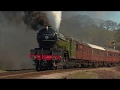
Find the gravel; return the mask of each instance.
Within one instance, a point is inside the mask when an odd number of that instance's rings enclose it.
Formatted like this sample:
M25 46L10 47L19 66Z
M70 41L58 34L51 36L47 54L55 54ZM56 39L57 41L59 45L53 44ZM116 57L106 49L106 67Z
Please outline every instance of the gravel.
M28 77L28 79L67 79L67 77L69 77L73 74L75 74L79 72L84 72L82 71L86 72L84 71L89 72L90 72L94 73L98 75L98 78L96 79L120 79L120 67L109 67L111 68L107 67L102 68L104 67L100 68L90 69L81 70L69 71L60 73L56 73L47 75L41 75L32 77Z
M70 76L77 73L81 74L81 72L86 72L86 74L95 73L96 74L98 78L96 79L120 79L120 66L116 67L106 67L102 68L104 67L100 68L96 68L92 69L87 68L83 70L77 70L71 71L61 72L57 72L46 74L40 74L42 75L39 74L31 75L25 78L26 79L70 79ZM0 73L3 72L5 71L0 71Z
M43 75L32 77L27 77L30 79L63 79L67 78L67 76L71 75L71 74L79 72L81 70L74 70L76 71L71 71L60 73L56 73L47 75Z

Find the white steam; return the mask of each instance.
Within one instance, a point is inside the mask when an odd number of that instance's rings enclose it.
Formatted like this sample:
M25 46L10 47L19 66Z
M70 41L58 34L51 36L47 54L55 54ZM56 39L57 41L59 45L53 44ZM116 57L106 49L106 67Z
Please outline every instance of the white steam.
M62 11L44 11L44 13L46 13L50 24L55 31L59 32L59 29L62 18Z
M37 46L36 37L36 36L35 32L26 26L23 21L24 12L22 11L0 11L0 71L1 69L3 70L7 70L5 69L9 70L14 69L12 70L23 69L27 69L34 68L32 60L29 57L30 49L31 49Z

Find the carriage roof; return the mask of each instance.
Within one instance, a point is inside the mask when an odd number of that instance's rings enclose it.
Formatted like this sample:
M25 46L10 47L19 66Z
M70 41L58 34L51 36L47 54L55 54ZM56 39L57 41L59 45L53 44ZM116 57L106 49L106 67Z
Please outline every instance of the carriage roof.
M100 50L104 50L105 52L105 48L101 46L96 45L88 43L87 44L92 48L99 49Z
M116 52L119 53L119 51L111 48L105 48L106 51Z

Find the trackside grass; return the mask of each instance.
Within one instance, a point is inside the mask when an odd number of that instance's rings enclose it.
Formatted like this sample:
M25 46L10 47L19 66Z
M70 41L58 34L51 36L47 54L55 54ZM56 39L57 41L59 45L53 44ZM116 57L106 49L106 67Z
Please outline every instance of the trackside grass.
M98 78L97 74L90 71L81 71L83 72L79 72L75 74L71 74L71 75L66 78L68 79L97 79Z

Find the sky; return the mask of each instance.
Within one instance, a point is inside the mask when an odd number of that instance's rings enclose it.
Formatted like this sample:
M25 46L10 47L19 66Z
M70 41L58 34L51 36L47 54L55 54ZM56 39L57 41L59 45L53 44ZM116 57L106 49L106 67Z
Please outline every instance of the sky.
M118 23L120 23L120 11L66 11L70 14L68 15L75 15L79 14L84 15L89 15L94 18L97 18L105 20L110 20L114 21Z

